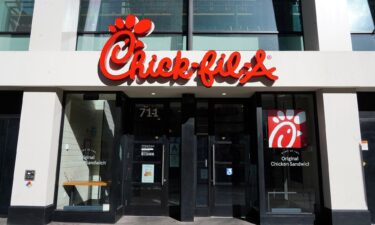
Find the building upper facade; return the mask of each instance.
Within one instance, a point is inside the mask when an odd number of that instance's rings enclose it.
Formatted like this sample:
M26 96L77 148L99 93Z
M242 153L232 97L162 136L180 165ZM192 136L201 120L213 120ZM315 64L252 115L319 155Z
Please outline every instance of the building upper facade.
M101 49L110 36L108 25L113 24L118 16L123 18L132 13L140 18L149 18L155 22L155 30L151 35L141 39L147 46L146 51L148 55L156 54L160 56L174 58L177 50L182 50L182 55L192 60L199 61L208 49L219 51L240 51L244 62L254 57L254 51L260 48L266 50L268 57L264 63L267 68L276 67L275 74L280 78L274 83L251 82L241 86L244 94L250 91L273 90L316 90L322 88L345 88L370 89L375 87L375 77L368 70L372 65L375 54L371 51L360 52L355 50L371 50L373 35L371 31L374 25L372 14L374 6L373 1L361 0L352 1L342 0L323 1L291 0L281 2L268 0L258 1L239 0L235 1L209 1L205 0L175 1L162 1L56 0L52 3L47 0L1 0L0 8L3 12L0 18L1 29L0 36L1 44L0 59L4 73L0 78L0 83L7 87L55 87L67 90L95 89L116 90L120 87L126 87L135 92L141 87L180 87L195 87L203 92L209 92L192 79L183 84L167 82L126 82L113 84L103 79L98 73L98 63ZM216 82L212 87L238 87L236 83ZM21 40L23 44L8 44Z
M310 20L315 21L310 15L323 16L306 2L302 0L275 1L267 0L259 0L255 1L245 0L228 1L224 0L217 1L207 0L185 0L173 1L169 0L157 1L141 1L123 0L119 1L107 0L100 1L92 0L71 0L66 2L59 24L50 24L64 33L68 31L76 33L76 50L100 51L109 35L108 25L112 23L118 17L124 17L129 14L133 14L140 18L150 18L156 24L153 36L148 38L144 41L149 44L149 50L205 50L209 49L251 51L260 48L267 50L285 50L296 51L305 49L306 33L302 27L307 26L307 30L315 29L311 24ZM0 0L0 51L28 50L33 17L35 0ZM375 50L374 29L375 0L334 0L344 6L339 7L342 17L346 16L342 23L335 26L350 27L353 50ZM321 4L319 0L316 0L315 9ZM48 10L48 3L41 8ZM192 46L188 46L188 39L191 39ZM38 0L39 4L44 4L44 0ZM325 26L318 23L318 29ZM37 18L33 23L39 23ZM39 15L44 18L47 15ZM190 6L193 10L188 10ZM306 20L305 25L302 20ZM350 24L345 24L346 20ZM226 41L229 37L231 41Z

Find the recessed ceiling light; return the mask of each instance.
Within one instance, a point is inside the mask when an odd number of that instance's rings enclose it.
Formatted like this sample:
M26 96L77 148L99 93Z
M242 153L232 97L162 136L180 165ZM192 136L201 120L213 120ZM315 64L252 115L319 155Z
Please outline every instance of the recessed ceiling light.
M223 91L222 95L225 96L228 94L224 92Z
M157 94L154 92L152 92L151 95L153 95L153 96Z

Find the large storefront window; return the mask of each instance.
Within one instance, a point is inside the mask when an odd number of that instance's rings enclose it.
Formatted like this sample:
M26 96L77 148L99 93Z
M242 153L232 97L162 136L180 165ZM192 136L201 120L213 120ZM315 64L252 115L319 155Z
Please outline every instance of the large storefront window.
M109 37L108 26L113 23L117 17L124 18L129 14L134 14L140 19L147 18L151 19L155 25L155 29L152 35L141 40L148 46L146 50L182 50L186 49L186 22L187 12L186 1L182 0L165 0L159 1L137 0L104 0L100 1L94 0L81 0L80 15L79 20L77 50L101 50L104 44Z
M268 50L303 50L303 46L300 0L277 1L265 0L239 0L231 1L221 0L217 1L207 0L194 0L194 28L193 49L198 50L216 49L217 50L255 50L260 48Z
M27 50L29 46L29 40L30 36L31 26L34 4L34 0L0 0L0 50L8 51Z
M375 98L375 93L366 92L362 92L357 94L358 100L359 115L361 134L361 148L362 152L363 166L366 189L367 205L369 210L371 214L371 221L373 225L375 222L375 149L375 102L371 100Z
M113 168L113 158L118 157L115 153L118 132L121 127L120 117L121 113L120 108L116 106L116 94L67 94L65 102L64 120L61 147L61 153L57 205L57 210L86 211L109 211L113 209L110 201L112 181L118 180L112 178Z
M261 97L263 112L264 158L265 196L266 213L279 214L313 213L315 204L319 204L319 181L318 170L319 166L315 127L314 102L313 94L262 94Z
M351 27L352 38L352 42L353 50L364 51L371 51L375 50L375 38L374 33L375 25L374 27L375 7L375 0L347 0L348 7L349 13L349 19Z

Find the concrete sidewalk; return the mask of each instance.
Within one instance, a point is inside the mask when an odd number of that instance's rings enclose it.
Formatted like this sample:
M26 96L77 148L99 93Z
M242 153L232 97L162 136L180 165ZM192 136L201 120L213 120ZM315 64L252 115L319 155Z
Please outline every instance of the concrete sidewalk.
M153 216L146 217L148 216L123 216L115 225L223 225L221 224L230 225L254 225L254 224L235 218L229 218L207 217L196 217L194 222L180 222L170 217ZM52 222L48 225L94 225L89 223L68 223L56 222ZM6 225L6 219L0 217L0 225ZM102 225L104 224L99 224Z

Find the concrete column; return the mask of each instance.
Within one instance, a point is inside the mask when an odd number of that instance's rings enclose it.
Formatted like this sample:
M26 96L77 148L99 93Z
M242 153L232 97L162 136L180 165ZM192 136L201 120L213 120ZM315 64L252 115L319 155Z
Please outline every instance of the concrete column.
M57 164L62 107L61 100L62 93L53 91L45 92L24 92L21 115L15 167L11 203L9 210L8 220L8 224L44 224L49 222L51 214L53 210ZM35 179L30 186L26 186L25 175L26 170L35 170Z
M346 0L301 0L303 23L305 46L306 50L335 51L351 51L352 49L350 27L348 10Z
M317 101L320 143L322 168L324 203L326 214L334 225L370 225L370 216L367 208L361 154L359 146L361 138L360 131L359 116L356 93L354 91L336 92L330 92L324 90L317 92Z
M67 50L74 51L76 47L77 33L79 14L79 8L80 0L35 0L30 40L29 51L54 51Z
M197 146L195 132L195 98L193 94L183 94L182 99L182 128L181 159L181 183L180 220L184 222L190 221L194 221L195 204L196 184L196 150Z

